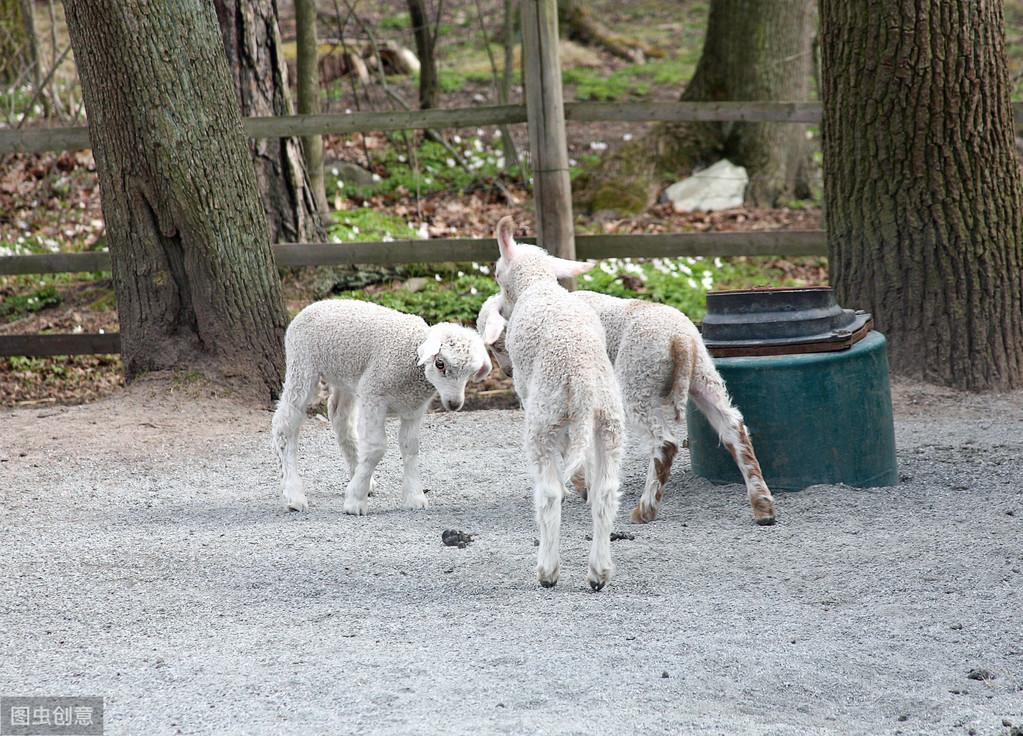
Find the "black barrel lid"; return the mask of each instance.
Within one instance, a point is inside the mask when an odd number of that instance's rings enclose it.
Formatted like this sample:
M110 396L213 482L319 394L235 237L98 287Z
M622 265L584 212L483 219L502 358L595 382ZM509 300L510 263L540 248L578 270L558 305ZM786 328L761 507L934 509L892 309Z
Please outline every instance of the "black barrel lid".
M708 348L798 345L816 343L848 341L851 335L863 329L871 319L871 315L861 310L844 309L837 304L832 288L827 287L810 287L806 288L769 288L711 292L707 294L707 312L702 328L704 340Z

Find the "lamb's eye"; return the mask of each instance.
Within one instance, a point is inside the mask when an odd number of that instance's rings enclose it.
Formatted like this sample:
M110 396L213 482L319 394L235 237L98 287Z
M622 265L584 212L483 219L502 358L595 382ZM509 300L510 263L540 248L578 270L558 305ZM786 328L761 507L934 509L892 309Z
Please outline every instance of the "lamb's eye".
M442 359L438 357L435 361L435 366L437 370L443 372L446 367L445 363Z

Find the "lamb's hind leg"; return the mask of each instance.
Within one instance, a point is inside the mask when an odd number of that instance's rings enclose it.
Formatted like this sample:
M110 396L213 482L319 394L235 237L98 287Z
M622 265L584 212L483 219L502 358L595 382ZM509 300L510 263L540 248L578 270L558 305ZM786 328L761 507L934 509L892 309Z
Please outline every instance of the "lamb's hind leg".
M564 489L560 472L555 461L553 448L549 448L542 445L545 436L527 438L527 449L534 481L534 499L539 541L537 573L540 584L544 587L553 587L558 582L560 567L560 537L561 505Z
M274 448L281 464L283 476L282 492L288 508L295 511L305 511L308 507L296 461L298 435L308 407L318 394L318 376L305 374L290 365L279 402L272 419L272 435Z
M639 502L630 515L630 520L634 523L646 523L652 521L657 517L671 469L679 448L674 437L665 433L660 435L654 433L650 443L650 460L647 472L644 491Z
M637 396L626 396L626 404L630 424L640 430L642 438L649 449L649 463L643 492L639 502L632 512L630 518L633 523L646 523L654 520L658 514L665 488L678 447L669 424L664 420L659 409L655 404L654 397L651 393Z
M739 410L733 406L721 378L707 356L700 367L705 372L693 382L689 396L708 420L735 461L745 481L749 501L757 524L765 526L775 524L775 512L772 495L765 481L745 424ZM709 371L705 366L710 363Z
M378 463L383 456L386 448L385 424L387 412L387 402L377 399L359 401L358 409L358 437L359 457L355 471L347 487L343 510L345 514L364 515L368 510L367 501L371 479Z
M327 407L329 419L336 436L340 448L349 470L349 478L353 477L358 463L358 446L356 436L357 416L354 395L345 388L337 386L331 386ZM369 496L375 495L376 484L375 477L370 480Z

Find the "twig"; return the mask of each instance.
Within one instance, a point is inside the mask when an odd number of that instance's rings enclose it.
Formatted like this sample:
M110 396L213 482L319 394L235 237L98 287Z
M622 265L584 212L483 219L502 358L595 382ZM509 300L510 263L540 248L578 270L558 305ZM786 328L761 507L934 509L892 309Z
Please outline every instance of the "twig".
M21 129L32 108L41 95L44 88L49 84L57 69L71 50L71 46L69 44L61 54L59 60L51 69L43 81L38 85L30 102L16 128Z

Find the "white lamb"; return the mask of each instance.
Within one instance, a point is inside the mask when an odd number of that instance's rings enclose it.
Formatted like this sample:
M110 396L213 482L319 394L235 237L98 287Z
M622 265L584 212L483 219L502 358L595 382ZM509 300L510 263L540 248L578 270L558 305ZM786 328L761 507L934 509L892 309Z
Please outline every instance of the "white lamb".
M762 526L775 522L773 499L764 479L741 414L732 404L723 382L694 324L676 308L638 300L623 299L588 291L576 291L572 296L597 312L605 331L607 350L614 365L628 421L637 429L651 452L644 492L631 515L632 522L645 523L656 518L676 452L687 399L691 399L708 419L735 460L744 478L755 521ZM497 338L507 310L499 293L486 301L477 319L477 327L490 343L496 359L506 373L511 373L510 357ZM582 478L573 479L579 491L585 495Z
M321 379L329 389L328 416L351 474L343 507L345 514L367 514L367 499L374 487L373 472L386 450L385 420L389 413L400 417L399 444L404 466L403 505L411 509L428 507L418 474L419 434L423 417L432 398L439 393L443 407L454 412L462 407L467 380L481 381L492 369L485 346L477 333L450 322L429 327L423 319L369 303L352 300L325 300L309 305L294 318L286 331L286 378L272 424L273 444L283 468L283 494L289 509L301 511L308 507L296 465L297 437L307 409L317 398Z
M497 234L501 255L495 271L509 310L506 345L515 367L514 383L525 409L525 448L534 483L534 496L539 533L538 576L541 586L552 587L558 582L561 505L566 480L583 467L590 482L589 499L592 508L593 532L587 579L594 591L602 590L613 574L609 540L617 510L624 419L619 392L605 347L603 329L595 313L577 301L556 280L576 276L592 268L592 264L556 259L535 246L517 244L513 238L513 221L507 216L498 223Z

